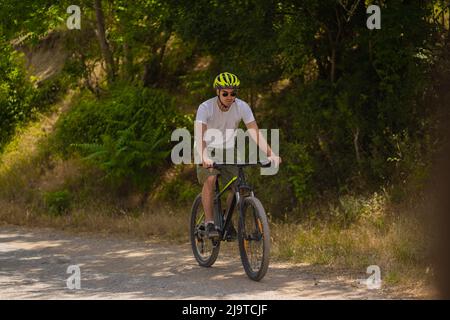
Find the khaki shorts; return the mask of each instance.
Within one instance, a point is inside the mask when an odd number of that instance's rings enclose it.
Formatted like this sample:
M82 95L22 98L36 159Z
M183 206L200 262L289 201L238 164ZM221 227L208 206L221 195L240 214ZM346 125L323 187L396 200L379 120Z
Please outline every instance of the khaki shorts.
M197 165L197 178L200 184L203 185L206 180L209 176L214 176L220 173L221 187L225 186L232 178L238 175L238 167L234 165L229 165L225 166L219 170L210 168L205 168L201 165Z

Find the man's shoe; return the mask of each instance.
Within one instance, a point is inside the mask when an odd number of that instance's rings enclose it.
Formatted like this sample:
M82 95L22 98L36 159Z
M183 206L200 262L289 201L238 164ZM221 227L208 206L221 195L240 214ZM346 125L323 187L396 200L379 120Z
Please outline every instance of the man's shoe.
M209 222L206 226L206 237L209 238L217 238L219 237L219 233L217 229L216 228L214 223Z

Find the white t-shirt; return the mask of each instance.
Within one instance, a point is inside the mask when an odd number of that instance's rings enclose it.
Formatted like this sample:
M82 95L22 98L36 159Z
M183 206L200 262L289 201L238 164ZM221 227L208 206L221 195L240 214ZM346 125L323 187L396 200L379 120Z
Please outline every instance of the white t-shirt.
M230 107L228 111L224 112L219 109L218 102L218 98L214 97L202 103L197 110L196 121L200 122L207 125L207 130L215 129L222 134L220 135L215 135L214 139L207 139L215 133L206 131L204 138L209 148L222 148L229 149L234 147L234 139L236 135L236 130L238 127L241 120L243 120L245 124L255 121L255 119L251 109L246 102L237 98Z

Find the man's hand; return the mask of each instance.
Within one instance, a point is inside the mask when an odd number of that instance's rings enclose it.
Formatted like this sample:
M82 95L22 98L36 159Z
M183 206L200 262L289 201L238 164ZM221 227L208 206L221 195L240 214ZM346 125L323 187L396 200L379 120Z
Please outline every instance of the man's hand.
M209 157L204 157L203 159L202 166L205 168L211 168L213 165L214 161L208 158Z
M274 155L272 155L268 157L268 160L272 162L273 164L274 162L275 167L278 167L279 165L282 161L281 157Z

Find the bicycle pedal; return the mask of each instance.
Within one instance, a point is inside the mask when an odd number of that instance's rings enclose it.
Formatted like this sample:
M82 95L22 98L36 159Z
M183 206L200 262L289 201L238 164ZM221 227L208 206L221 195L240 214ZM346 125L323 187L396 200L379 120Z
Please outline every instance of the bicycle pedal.
M229 242L233 242L233 241L237 240L237 236L232 234L227 234L225 237L225 241Z

